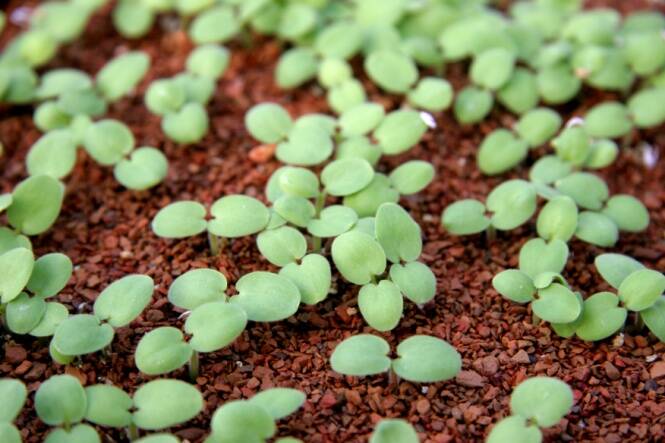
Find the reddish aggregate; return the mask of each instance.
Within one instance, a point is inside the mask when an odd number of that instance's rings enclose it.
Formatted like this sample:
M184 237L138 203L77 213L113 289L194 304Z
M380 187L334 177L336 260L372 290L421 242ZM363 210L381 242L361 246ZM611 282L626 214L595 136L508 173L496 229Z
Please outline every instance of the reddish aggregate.
M437 124L411 152L382 162L381 169L389 170L406 159L424 159L436 166L436 180L424 191L401 201L422 226L424 238L423 261L433 268L439 284L436 299L420 309L408 302L399 328L383 335L392 345L413 334L429 334L448 340L463 356L463 370L454 381L424 385L402 381L390 386L387 376L347 377L334 373L327 362L333 347L346 336L373 331L365 325L356 307L357 288L334 276L332 295L316 307L303 307L294 317L276 324L251 324L238 341L225 350L202 356L198 386L207 401L204 412L174 432L185 441L201 443L207 433L211 414L225 401L247 397L274 385L302 389L308 395L304 408L279 423L279 436L291 435L310 442L365 442L377 421L385 417L402 417L413 423L423 442L482 441L493 424L508 413L509 394L517 383L536 374L560 377L573 387L575 407L559 425L545 431L546 441L641 442L665 439L665 345L645 331L629 331L595 344L560 338L546 325L534 325L528 308L503 300L491 287L491 276L507 267L516 267L520 245L535 235L534 222L499 237L489 245L484 236L454 237L439 227L443 207L460 198L482 198L506 177L526 177L530 165L545 149L533 153L524 165L504 176L487 179L475 167L475 153L484 136L496 127L511 127L516 117L497 106L487 121L473 127L460 127L449 112L435 114ZM111 170L95 164L83 151L74 172L66 179L67 193L62 213L52 230L32 240L38 255L56 251L66 253L76 265L73 277L58 298L74 312L89 312L97 294L110 282L132 272L150 275L158 286L152 303L130 327L120 329L110 351L84 357L75 365L65 367L51 362L46 341L4 334L0 348L0 376L23 379L30 392L28 403L16 422L26 443L41 442L49 430L35 415L31 394L51 375L66 372L78 377L83 384L112 383L131 393L149 379L137 371L131 356L142 334L158 326L180 324L178 313L167 301L166 292L173 279L192 268L211 267L225 273L231 284L248 271L274 269L260 256L252 238L233 240L218 257L211 257L204 236L178 241L159 240L148 227L157 210L175 200L194 199L207 204L226 194L242 193L260 198L269 175L280 165L272 155L275 147L258 145L244 130L243 117L249 107L263 101L278 101L294 115L327 111L324 91L313 83L289 92L277 89L272 79L276 61L282 48L278 42L258 37L230 45L234 57L209 106L211 130L202 142L186 147L176 146L161 134L159 119L144 108L141 95L151 80L181 72L191 44L182 32L165 32L173 22L163 18L147 38L134 42L121 39L111 27L108 8L93 18L83 38L64 48L50 67L77 67L93 74L112 56L133 48L149 52L153 67L134 95L110 107L109 115L130 125L139 144L162 148L171 163L165 183L146 192L130 192L115 182ZM613 193L629 193L641 199L650 211L651 225L644 234L623 234L614 251L629 254L652 268L665 271L665 127L635 132L625 139L618 162L601 172ZM0 109L0 138L6 150L0 160L0 192L6 192L27 175L23 161L30 146L41 135L32 123L30 106ZM587 295L608 288L593 268L593 257L605 251L574 240L565 274L571 286ZM595 103L618 96L585 89L577 100L558 109L567 117L581 114ZM646 1L592 1L593 6L610 5L624 12L654 6ZM457 90L467 82L465 63L447 66L446 74ZM402 98L382 95L371 83L364 81L371 97L393 109ZM121 430L99 429L111 441L128 441ZM659 156L653 166L644 164L645 148ZM18 31L13 24L1 36L2 45ZM11 1L6 9L10 14L15 8L36 3ZM169 375L185 379L184 370Z

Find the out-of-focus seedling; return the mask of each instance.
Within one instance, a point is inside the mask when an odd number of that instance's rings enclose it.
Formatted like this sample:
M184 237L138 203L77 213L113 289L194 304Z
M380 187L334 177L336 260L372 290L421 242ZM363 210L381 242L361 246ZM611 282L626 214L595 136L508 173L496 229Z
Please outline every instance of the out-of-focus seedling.
M413 427L406 421L401 419L382 419L376 426L370 438L369 443L389 443L393 442L408 443L418 443L419 439L417 434Z
M572 389L564 382L555 378L539 376L525 380L516 387L511 395L510 404L512 415L498 422L492 429L486 440L487 443L507 443L517 441L532 442L536 443L542 441L542 435L540 429L556 425L570 410L574 402Z
M393 359L389 358L390 348L388 343L380 337L366 334L359 334L346 339L337 345L331 357L330 362L333 370L342 374L352 376L365 376L388 372L409 381L419 383L431 383L448 380L455 377L461 369L461 357L454 347L442 340L435 337L420 335L416 335L402 341L396 349L397 357Z
M21 435L13 422L19 414L23 407L27 396L27 391L25 386L21 381L3 377L0 381L0 396L3 400L0 404L0 440L4 443L22 443Z

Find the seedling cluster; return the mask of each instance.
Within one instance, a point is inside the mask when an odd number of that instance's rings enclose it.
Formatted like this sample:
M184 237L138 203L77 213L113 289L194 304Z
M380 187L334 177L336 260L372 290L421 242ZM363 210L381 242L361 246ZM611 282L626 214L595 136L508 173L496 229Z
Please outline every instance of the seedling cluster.
M182 328L169 325L152 329L139 340L134 357L137 368L148 377L166 374L188 365L192 382L198 377L200 353L213 353L233 343L251 322L279 322L296 314L301 304L314 305L328 299L337 276L356 287L358 310L370 328L383 333L396 329L403 315L405 298L419 306L434 301L437 283L433 271L419 260L423 247L421 227L399 203L401 197L420 193L433 179L436 169L426 161L412 159L386 172L381 157L408 153L437 122L433 114L449 109L461 125L473 125L487 118L496 102L518 116L514 125L489 132L478 148L477 167L486 175L501 175L529 159L534 161L526 179L511 179L495 187L484 201L465 198L446 207L440 221L455 236L485 232L490 242L498 233L526 225L541 207L534 224L538 236L522 244L518 268L500 271L491 282L497 292L510 301L528 303L536 321L547 321L558 335L596 342L621 331L629 318L665 342L665 276L624 255L609 252L595 257L596 270L616 292L602 291L585 298L564 277L572 237L598 247L614 247L620 232L643 232L649 225L649 212L641 202L628 194L610 194L607 183L591 172L611 165L636 132L665 123L665 18L659 13L636 13L623 18L611 9L581 10L581 1L514 1L504 15L482 1L449 2L388 0L287 2L264 0L120 0L113 5L112 20L120 35L135 40L148 34L156 22L184 33L195 45L179 75L154 79L142 93L147 110L160 117L163 135L179 145L199 144L210 128L207 106L231 60L224 44L236 38L249 46L255 34L272 35L286 46L275 69L275 83L286 90L317 80L334 115L306 114L295 118L279 103L257 103L245 116L246 129L255 140L275 148L275 157L284 164L269 177L264 196L225 195L213 202L177 201L159 210L150 225L157 236L177 240L206 233L213 254L220 254L235 237L255 236L258 251L278 272L256 271L240 277L229 295L227 278L215 269L192 269L172 281L167 298L184 320ZM33 122L45 134L33 144L26 158L28 177L0 199L9 226L0 229L0 317L8 332L51 338L50 353L55 362L66 365L85 355L109 349L117 329L130 325L150 303L156 286L150 276L133 274L111 283L97 296L90 313L69 314L66 305L48 300L64 290L74 270L70 258L57 252L35 258L29 238L47 232L59 215L66 190L63 182L73 170L81 147L99 165L111 167L119 184L140 192L158 185L168 176L168 158L157 148L138 145L128 125L105 115L114 103L135 93L151 66L147 53L135 49L119 54L93 76L77 69L57 68L38 73L54 58L59 47L77 39L105 0L45 1L34 10L25 29L0 54L0 102L34 106ZM194 386L179 380L157 379L146 383L131 395L108 383L85 387L74 376L56 375L40 384L33 401L39 418L53 428L45 442L101 442L96 426L125 429L131 442L178 443L178 437L162 433L140 436L142 431L158 431L187 422L204 408L203 396ZM462 356L448 342L430 335L413 335L399 342L393 355L388 340L366 333L345 338L330 354L331 369L349 377L387 373L391 382L433 383L454 379L462 368ZM226 402L213 414L207 443L263 442L276 437L276 422L302 407L306 395L292 388L271 388L246 399ZM572 389L558 379L536 376L518 385L511 398L511 415L492 428L488 442L542 441L541 428L555 426L573 405ZM0 379L0 442L20 443L22 437L13 423L26 401L27 388L18 380ZM566 124L555 108L576 99L583 86L621 93L627 100L601 102ZM377 424L369 443L417 443L418 432L404 419L384 419ZM468 59L470 83L456 92L442 75L447 63ZM406 105L393 108L374 98L374 87L401 98ZM535 159L545 145L555 152ZM297 438L281 437L276 442L295 443ZM367 82L352 66L362 66ZM7 17L0 11L0 32Z

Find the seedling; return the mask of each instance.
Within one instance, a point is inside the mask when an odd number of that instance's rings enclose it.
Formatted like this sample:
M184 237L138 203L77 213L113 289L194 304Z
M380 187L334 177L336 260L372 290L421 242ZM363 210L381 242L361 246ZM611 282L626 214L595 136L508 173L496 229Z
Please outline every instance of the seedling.
M282 320L291 316L297 311L300 301L299 289L286 277L266 272L256 272L245 275L235 284L238 294L227 300L225 293L227 285L226 278L219 272L207 269L199 269L187 272L175 280L169 290L169 299L176 307L190 311L184 326L187 339L179 329L172 327L160 327L143 336L137 347L135 357L137 367L146 374L155 375L167 373L189 364L190 379L195 380L198 375L199 353L213 352L228 346L244 331L248 320L269 322Z
M274 436L277 430L275 422L293 413L300 408L305 401L305 395L296 389L286 388L273 388L261 392L255 395L248 400L238 400L227 402L215 411L211 420L211 433L205 441L212 443L239 443L253 441L265 441Z
M57 218L60 212L64 195L64 185L52 177L44 175L35 175L24 180L16 186L11 195L11 203L6 207L7 219L12 227L18 232L29 236L41 234L49 229Z
M120 55L109 62L96 74L95 81L99 90L107 100L112 102L131 92L138 84L144 76L149 68L150 62L149 57L144 52L133 51Z
M135 274L126 276L114 282L105 288L98 296L93 306L93 314L79 314L69 317L60 323L56 329L50 347L51 355L54 360L62 364L68 364L77 356L93 353L103 349L110 345L115 335L114 329L126 326L139 316L150 301L154 290L154 283L149 276Z
M21 443L22 439L20 433L13 423L23 407L27 396L27 391L25 386L21 381L7 378L0 378L0 397L4 400L0 406L0 440L4 443Z
M333 370L345 375L356 376L365 376L388 372L409 381L417 383L430 383L448 380L456 376L461 368L461 358L458 352L453 347L443 340L430 336L416 335L402 341L397 348L397 357L392 359L388 356L390 352L390 346L385 340L377 336L365 334L360 334L346 339L338 345L333 352L330 361Z
M184 423L198 414L203 407L203 398L196 388L182 381L163 379L152 381L140 387L134 394L133 399L121 389L111 385L98 384L83 388L77 379L69 375L56 375L42 383L35 396L35 406L40 419L50 426L61 426L50 433L45 441L53 443L76 441L100 441L98 434L92 426L81 423L85 421L104 427L127 428L130 440L134 441L138 439L138 429L151 430L158 430Z
M420 441L416 432L412 426L407 421L400 419L383 419L376 425L375 429L370 438L369 443L388 443L392 442L409 443L417 443Z
M28 334L38 337L51 336L59 324L67 318L68 312L65 306L56 302L47 302L46 299L54 296L64 288L72 274L72 263L68 257L59 253L48 254L34 260L33 253L28 249L20 247L11 249L0 256L0 263L8 272L0 280L0 313L4 313L4 323L10 331L19 334Z
M524 441L542 441L542 435L540 429L556 425L570 410L573 404L573 392L567 384L559 379L541 376L537 376L526 380L518 385L514 390L511 396L510 404L512 415L502 420L494 426L487 438L487 443L505 443L517 440Z

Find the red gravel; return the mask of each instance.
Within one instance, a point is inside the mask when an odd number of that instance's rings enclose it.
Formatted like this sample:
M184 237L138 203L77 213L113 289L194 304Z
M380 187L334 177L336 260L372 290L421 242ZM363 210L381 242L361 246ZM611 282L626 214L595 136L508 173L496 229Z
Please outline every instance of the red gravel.
M558 338L547 325L533 326L529 309L503 300L491 287L491 277L503 268L516 266L519 247L535 233L534 223L500 236L490 245L480 236L458 238L447 234L440 226L440 213L447 204L464 197L482 198L505 177L487 179L475 167L475 152L483 136L498 126L510 126L516 118L497 107L489 120L475 127L459 127L449 112L436 114L438 124L411 153L387 160L380 166L389 170L404 159L425 159L435 164L436 179L424 192L401 201L420 223L426 240L422 259L434 269L439 283L436 299L421 309L408 302L400 327L383 336L393 344L414 333L431 334L447 340L463 355L463 372L453 381L422 386L404 381L391 388L385 375L359 379L332 372L327 362L334 345L349 335L370 331L355 308L356 288L335 276L331 297L314 308L305 307L291 319L277 324L252 324L237 342L223 351L202 356L198 385L206 400L205 412L175 431L181 438L200 443L207 432L210 415L219 405L272 386L293 386L306 392L308 401L300 411L280 422L279 436L292 435L309 442L365 442L375 423L382 417L408 418L425 442L482 441L492 424L508 413L509 396L514 386L529 376L546 375L563 378L575 391L574 410L557 426L546 431L547 441L662 441L665 435L665 345L643 331L592 344ZM138 373L131 355L142 334L158 326L177 323L177 313L166 300L166 290L175 277L192 268L211 267L222 271L233 282L249 271L272 268L259 254L252 238L233 240L220 257L210 257L205 236L179 241L159 240L148 227L157 210L174 200L193 199L207 204L226 194L243 193L261 198L267 179L279 163L271 157L273 146L258 147L243 128L243 115L252 104L271 100L284 104L293 115L327 110L323 91L313 84L294 91L280 91L271 80L280 44L260 39L246 47L233 43L233 61L209 107L211 131L201 143L183 149L164 139L157 119L142 106L142 94L151 80L180 72L191 45L181 33L165 34L157 25L149 37L138 42L125 42L114 33L107 12L94 18L84 38L64 49L52 66L75 66L94 74L112 55L131 49L145 49L153 59L152 68L135 95L112 106L109 115L130 125L139 145L155 145L167 154L171 168L164 184L142 193L128 192L115 181L110 170L95 164L82 151L75 171L66 179L67 195L61 216L49 232L32 240L37 254L59 251L68 255L75 264L74 276L58 298L73 311L89 312L96 295L110 282L129 273L144 273L153 277L158 287L152 304L132 326L119 330L110 353L85 356L78 366L66 368L50 362L46 342L27 337L5 335L0 350L0 375L25 380L31 394L50 375L67 372L79 377L85 385L110 382L132 392L149 378ZM635 195L647 205L653 222L645 234L623 234L614 251L626 253L659 270L665 269L665 128L633 133L615 165L602 171L612 191ZM1 176L0 191L6 192L27 175L23 162L29 147L41 135L31 122L32 108L17 107L0 111L0 137L6 152L0 159ZM592 265L595 255L605 251L573 240L565 274L572 286L586 294L607 289ZM41 442L49 428L36 418L31 397L17 421L26 442ZM610 95L585 90L584 99L560 108L567 117L577 114ZM649 142L661 155L653 169L643 165L640 144ZM448 66L446 74L457 88L464 83L465 65ZM593 1L627 10L648 6L648 2ZM398 97L379 97L375 87L368 85L372 98L393 107L399 103ZM105 429L101 432L119 442L126 441L121 431ZM511 177L526 177L527 165L512 172ZM10 26L0 41L5 42L17 30ZM185 378L183 370L170 376ZM9 11L22 2L12 1Z

